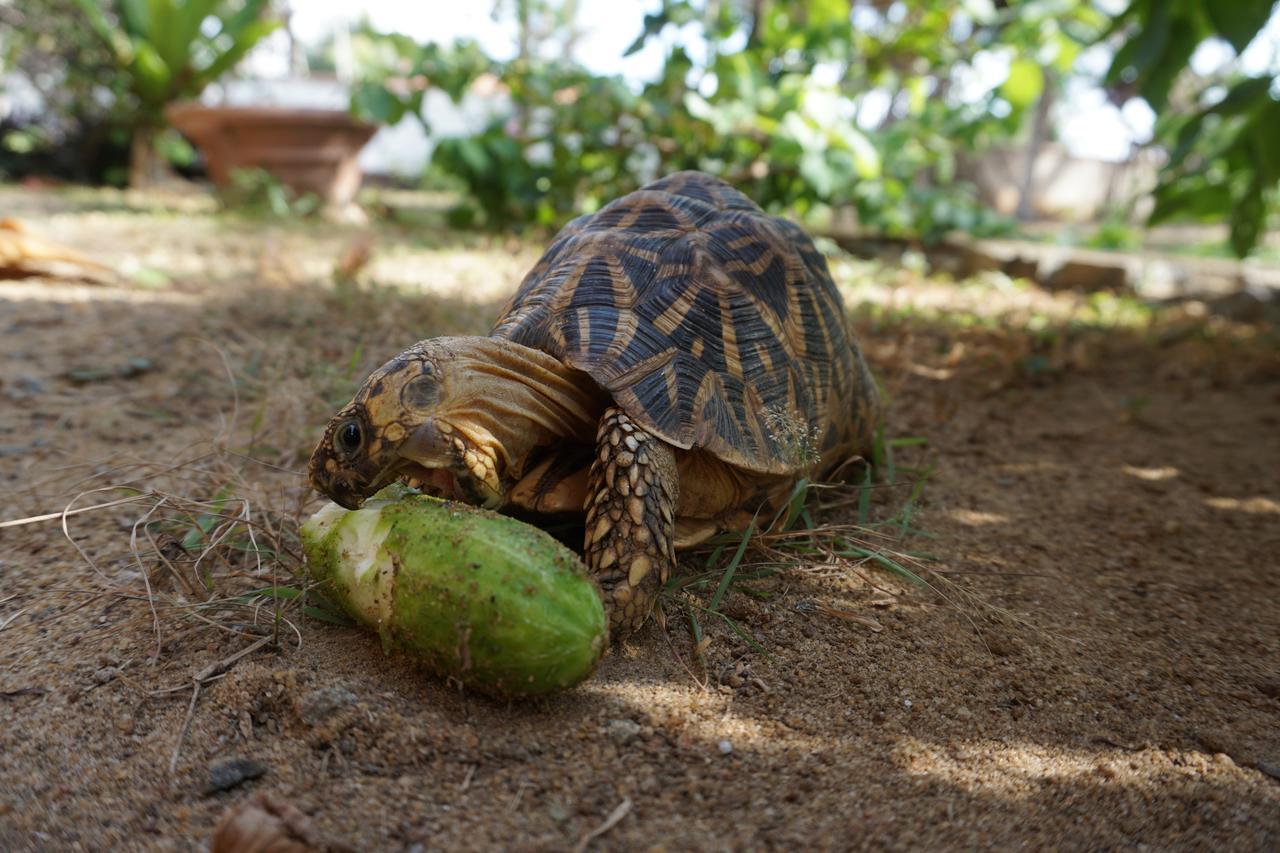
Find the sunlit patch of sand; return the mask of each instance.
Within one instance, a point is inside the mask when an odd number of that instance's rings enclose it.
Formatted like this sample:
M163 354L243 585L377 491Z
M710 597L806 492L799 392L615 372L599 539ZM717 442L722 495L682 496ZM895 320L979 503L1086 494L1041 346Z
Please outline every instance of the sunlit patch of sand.
M1196 751L1142 750L1134 752L1111 748L1086 749L1053 744L984 740L945 742L926 741L907 736L900 739L894 749L895 757L911 775L941 779L966 791L1017 799L1038 795L1044 785L1085 784L1113 787L1142 787L1150 785L1153 772L1208 782L1217 766L1211 756Z
M1210 497L1205 499L1205 505L1218 509L1244 512L1252 514L1271 514L1280 515L1280 503L1262 496L1242 499L1221 497Z
M1133 477L1146 481L1155 482L1173 479L1180 475L1178 469L1170 466L1154 467L1141 467L1126 465L1122 467L1123 472Z
M45 302L68 303L111 302L142 304L193 304L203 301L194 295L183 293L90 285L57 283L46 280L35 280L19 282L5 281L0 283L0 299L16 302Z
M1082 294L1071 291L1050 291L1025 280L1012 279L1000 272L981 273L960 281L926 275L921 271L858 258L837 256L829 259L833 279L849 307L860 306L876 311L912 316L916 318L945 320L961 325L1018 327L1040 332L1069 321L1114 328L1144 328L1151 320L1151 310L1132 298L1102 293Z
M948 514L955 520L967 525L976 526L981 526L1006 523L1011 520L1005 515L966 509L954 509Z
M994 466L994 469L1002 473L1011 474L1031 474L1064 471L1068 469L1068 465L1045 461L1005 463Z

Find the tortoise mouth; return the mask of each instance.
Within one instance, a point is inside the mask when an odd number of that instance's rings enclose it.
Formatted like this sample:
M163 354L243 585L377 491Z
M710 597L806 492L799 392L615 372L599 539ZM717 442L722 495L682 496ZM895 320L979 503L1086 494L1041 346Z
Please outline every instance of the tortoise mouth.
M411 461L399 468L395 479L407 487L435 497L451 500L466 501L468 496L454 471L448 468L429 468Z
M412 459L405 459L395 469L389 481L399 481L410 488L436 497L494 509L501 505L503 496L479 474L469 469L463 457L449 464L442 466L429 466Z
M444 499L477 504L483 499L474 492L466 488L462 479L449 468L429 468L411 460L403 460L376 477L365 487L327 488L316 486L318 490L335 502L349 510L358 510L370 498L393 483L399 483L415 491Z

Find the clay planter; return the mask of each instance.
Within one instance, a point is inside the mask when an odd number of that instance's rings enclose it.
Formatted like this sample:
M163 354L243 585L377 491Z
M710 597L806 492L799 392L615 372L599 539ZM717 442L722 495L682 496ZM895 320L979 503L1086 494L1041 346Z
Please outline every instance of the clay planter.
M353 202L362 177L356 156L377 128L359 121L342 111L257 107L209 107L196 104L175 104L165 111L171 124L195 143L204 154L209 175L217 186L229 186L231 173L237 169L261 168L295 191L315 193L331 206L344 207Z

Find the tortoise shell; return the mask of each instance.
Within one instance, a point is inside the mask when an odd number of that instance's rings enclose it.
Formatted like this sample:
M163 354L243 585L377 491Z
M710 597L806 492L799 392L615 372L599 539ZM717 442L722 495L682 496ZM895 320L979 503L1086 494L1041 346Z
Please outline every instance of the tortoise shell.
M698 171L672 174L566 225L509 301L490 334L549 353L596 380L634 420L679 449L703 448L729 464L764 474L792 474L812 467L820 447L824 462L864 449L874 416L857 410L875 391L849 329L841 300L825 261L808 236L794 224L770 215L726 183Z

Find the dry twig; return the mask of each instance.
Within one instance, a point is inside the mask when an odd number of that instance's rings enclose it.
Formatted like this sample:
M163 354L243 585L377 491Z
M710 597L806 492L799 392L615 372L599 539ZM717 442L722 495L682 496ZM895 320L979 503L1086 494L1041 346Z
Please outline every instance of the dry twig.
M631 810L633 805L630 797L625 797L622 801L600 825L583 835L574 849L576 853L583 853L592 841L608 832L624 819Z
M183 744L189 731L200 692L205 683L215 677L226 673L240 660L272 642L273 637L263 637L232 655L207 666L195 675L192 680L192 694L182 726L179 732L169 764L169 771L171 775L175 773Z

